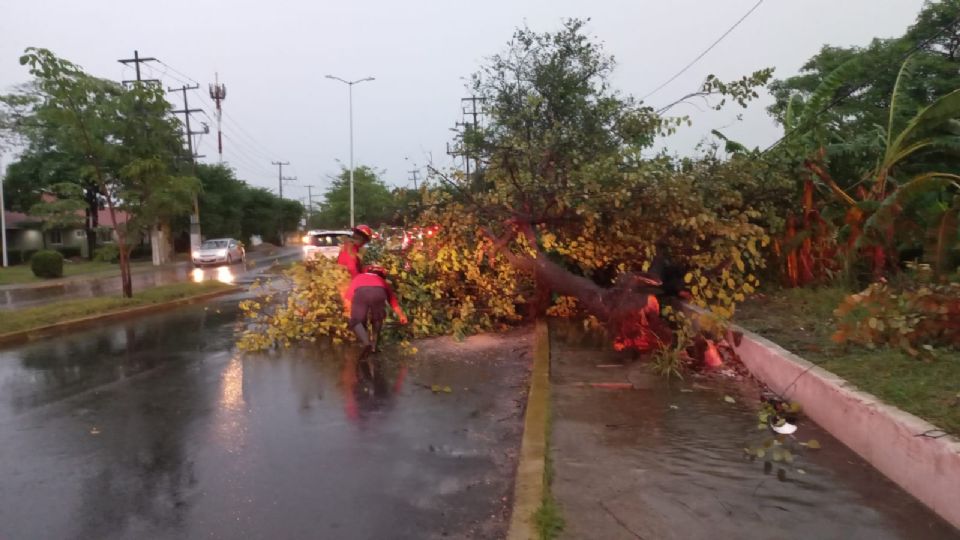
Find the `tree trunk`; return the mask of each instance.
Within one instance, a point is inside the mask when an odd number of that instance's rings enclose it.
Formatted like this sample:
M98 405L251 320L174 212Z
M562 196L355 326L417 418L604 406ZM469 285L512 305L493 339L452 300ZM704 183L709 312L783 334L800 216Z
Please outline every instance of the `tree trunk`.
M107 205L111 221L114 231L117 236L117 242L119 251L122 288L124 298L131 298L133 293L129 257L130 253L127 247L126 231L118 225L116 217L116 211L114 203L111 197L107 195Z
M606 324L614 339L615 348L622 349L630 348L645 351L671 345L673 339L672 330L660 319L659 304L652 292L642 290L642 287L654 284L649 278L633 274L627 274L620 277L614 287L605 288L584 277L574 274L537 251L533 256L519 255L509 250L508 243L514 234L509 233L498 240L488 235L494 242L494 248L513 266L519 270L533 275L537 283L537 289L562 295L575 297L584 309ZM531 225L520 223L519 227L528 239L528 245L537 246Z
M86 225L86 239L88 251L88 259L93 261L97 241L96 230L99 225L98 221L99 217L99 203L96 191L92 188L85 188L85 198L88 205L86 211L87 216Z

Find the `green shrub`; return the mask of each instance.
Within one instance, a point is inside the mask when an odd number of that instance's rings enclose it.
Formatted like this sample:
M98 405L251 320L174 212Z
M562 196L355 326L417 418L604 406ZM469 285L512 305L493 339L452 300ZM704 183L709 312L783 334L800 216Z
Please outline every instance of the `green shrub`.
M114 263L118 263L120 254L119 249L116 245L109 244L101 247L95 250L93 260L99 262Z
M56 251L48 250L42 250L33 255L30 260L31 269L36 277L45 278L58 278L63 276L63 268L64 260L63 255Z

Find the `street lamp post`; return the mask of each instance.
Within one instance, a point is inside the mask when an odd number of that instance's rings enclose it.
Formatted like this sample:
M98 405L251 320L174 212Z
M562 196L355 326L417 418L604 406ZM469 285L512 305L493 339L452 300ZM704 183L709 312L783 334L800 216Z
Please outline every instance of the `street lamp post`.
M326 78L341 82L347 85L349 89L349 96L350 148L349 152L350 182L350 226L352 229L355 225L354 196L354 168L353 145L353 119L352 96L352 89L355 84L375 80L374 77L368 77L361 79L350 81L331 75L326 75Z

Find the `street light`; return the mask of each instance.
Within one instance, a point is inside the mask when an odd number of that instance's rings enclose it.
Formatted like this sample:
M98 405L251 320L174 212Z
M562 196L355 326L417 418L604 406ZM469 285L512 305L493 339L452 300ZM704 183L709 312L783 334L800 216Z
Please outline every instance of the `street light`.
M350 226L352 229L355 225L354 200L354 169L353 146L353 124L352 101L352 89L355 84L375 80L374 77L368 77L352 81L350 81L331 75L326 75L326 78L344 83L349 87L349 107L350 129L350 154L349 158L350 174Z

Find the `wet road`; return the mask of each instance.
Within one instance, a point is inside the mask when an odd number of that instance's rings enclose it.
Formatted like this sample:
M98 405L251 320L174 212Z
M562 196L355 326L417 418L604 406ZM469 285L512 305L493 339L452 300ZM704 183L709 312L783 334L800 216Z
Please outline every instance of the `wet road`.
M114 324L0 352L0 539L333 538L497 538L504 533L520 432L529 340L526 334L468 340L464 345L441 340L426 343L414 360L405 361L385 355L373 377L341 353L317 348L280 354L243 356L231 352L236 297L205 306L192 306L124 324ZM430 391L434 385L450 386L451 393Z
M115 294L119 294L121 290L121 282L118 275L107 277L63 280L55 284L38 287L8 287L0 288L0 310L34 307L64 300ZM191 279L193 270L192 265L178 265L159 269L150 269L143 271L135 271L131 277L135 291L151 287L181 282ZM275 255L263 256L252 254L248 257L246 268L240 264L229 266L230 270L241 279L250 277L276 262L282 263L301 259L302 253L299 248L284 248ZM213 268L207 268L205 273L212 274Z
M573 327L554 324L551 377L554 417L551 443L555 470L553 493L567 514L567 526L562 538L647 539L832 539L838 540L923 539L959 539L960 533L811 421L802 419L795 438L784 437L784 447L793 450L789 459L749 460L743 448L767 448L765 458L775 454L770 431L757 429L758 388L748 382L687 377L687 381L668 381L649 372L648 366L612 367L624 360ZM630 382L635 390L603 390L579 387L581 382ZM817 439L822 449L811 451L796 442Z

